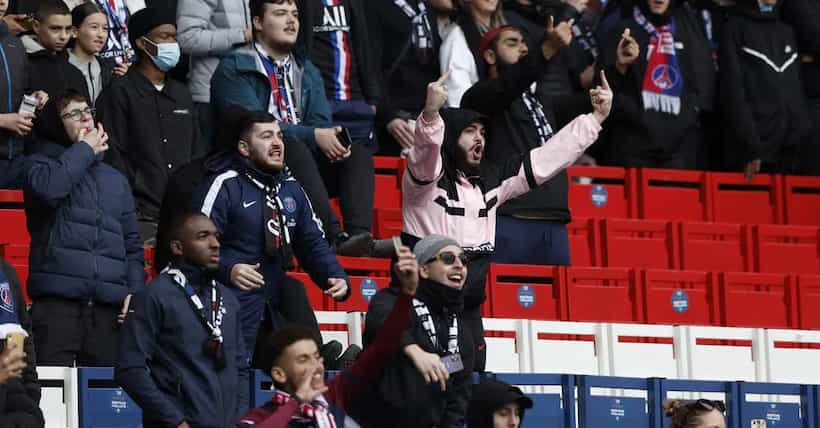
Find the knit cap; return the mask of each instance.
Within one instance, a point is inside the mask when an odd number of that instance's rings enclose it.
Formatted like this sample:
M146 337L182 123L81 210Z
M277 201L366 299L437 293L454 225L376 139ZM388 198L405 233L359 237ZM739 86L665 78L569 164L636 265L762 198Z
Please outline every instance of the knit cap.
M440 235L433 234L425 237L416 243L413 252L419 264L425 264L431 260L443 248L452 245L459 246L458 242L451 238Z

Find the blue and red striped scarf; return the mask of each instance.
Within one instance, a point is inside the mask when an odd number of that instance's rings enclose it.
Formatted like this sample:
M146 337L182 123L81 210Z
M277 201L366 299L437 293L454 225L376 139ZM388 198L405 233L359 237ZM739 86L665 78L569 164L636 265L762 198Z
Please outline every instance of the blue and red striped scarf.
M20 334L28 336L24 329L21 327L16 306L13 292L9 280L1 268L0 270L0 339L6 338L10 334Z
M644 28L650 37L647 55L647 65L642 84L642 97L645 110L651 110L674 115L679 115L681 108L681 97L683 90L683 79L676 54L674 37L675 29L674 19L670 19L668 24L656 27L646 18L637 6L634 6L634 20Z

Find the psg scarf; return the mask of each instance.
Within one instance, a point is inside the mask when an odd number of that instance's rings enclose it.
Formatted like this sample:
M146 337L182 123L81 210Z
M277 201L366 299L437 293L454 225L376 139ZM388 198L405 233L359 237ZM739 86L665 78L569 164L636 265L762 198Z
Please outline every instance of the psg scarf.
M301 423L312 423L318 428L336 428L337 426L332 414L328 410L328 403L324 397L320 396L310 403L300 403L297 408L297 412L290 420ZM278 390L274 392L272 400L277 406L281 406L295 399L283 391Z
M676 54L674 36L675 29L674 18L666 25L656 27L646 18L637 6L634 6L634 20L644 28L650 36L648 51L648 61L642 85L642 97L645 110L651 110L674 115L679 115L681 107L681 97L683 89L683 80Z
M0 269L0 339L5 338L10 334L20 334L27 337L28 335L25 330L21 327L13 293L8 279L2 269Z
M294 267L293 260L293 254L291 246L291 239L285 216L283 213L283 204L278 195L279 187L279 183L267 184L265 178L261 177L252 170L248 168L245 172L246 177L263 192L265 200L264 208L265 230L265 254L272 257L280 256L283 268L288 271Z

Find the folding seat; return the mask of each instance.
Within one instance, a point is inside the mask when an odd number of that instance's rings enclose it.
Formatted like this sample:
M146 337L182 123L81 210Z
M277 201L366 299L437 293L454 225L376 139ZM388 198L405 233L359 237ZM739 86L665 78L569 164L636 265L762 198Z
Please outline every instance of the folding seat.
M576 166L568 168L569 181L569 205L573 216L584 217L604 217L627 218L632 217L636 214L635 201L634 174L632 170L614 167L585 167Z
M775 224L780 222L782 215L780 177L774 175L756 174L751 182L747 182L743 174L735 173L710 173L709 182L709 196L713 221L728 223L748 223Z
M820 229L814 226L757 225L752 228L754 242L755 270L759 272L774 273L820 273L820 256L818 256L818 233Z
M374 180L375 184L374 208L401 209L401 178L403 174L405 163L403 159L398 157L373 156L375 172Z
M820 226L820 177L785 176L783 180L784 193L784 208L785 224L796 225L813 225Z
M390 276L364 276L352 275L348 278L351 291L351 295L345 302L338 302L332 299L326 299L326 306L328 310L352 312L366 312L370 301L376 292L389 286L390 282Z
M637 171L638 181L638 210L641 218L650 219L708 221L711 217L707 195L708 183L708 173L700 171L691 171L641 168Z
M603 219L602 224L602 233L604 265L609 267L668 268L674 269L678 267L677 247L676 234L672 223L658 220L620 219Z
M0 243L17 244L21 244L28 245L30 238L27 230L25 212L23 209L0 209L0 225L2 234L0 234Z
M492 264L489 269L488 288L488 297L484 307L490 305L489 314L495 318L511 318L549 320L566 320L566 306L565 293L563 281L563 268L547 266Z
M400 236L402 230L403 224L402 212L401 209L379 208L374 209L373 226L373 234L376 238L385 239L395 236Z
M736 224L682 222L679 229L681 261L680 269L689 270L724 271L743 272L751 269L751 246L748 242L747 231L746 227Z
M575 217L567 226L571 258L571 264L574 266L600 266L602 258L600 244L600 235L597 220L588 218L579 218Z
M643 322L643 317L641 290L635 283L635 274L631 269L621 268L567 267L566 272L566 300L568 307L569 321L620 322Z
M303 272L289 272L288 276L301 282L304 286L312 308L316 311L322 311L327 310L330 303L319 287L315 284L313 282L308 274Z
M19 190L0 190L0 204L7 205L16 208L22 208L23 200L23 192Z
M640 281L643 291L645 315L645 322L652 324L693 325L720 325L720 295L710 273L706 272L647 269L640 274Z
M820 275L800 275L796 277L799 309L799 329L805 329L820 330L820 311L816 308L820 307Z
M721 308L722 325L729 326L765 328L798 328L798 316L797 293L793 283L786 275L778 274L748 273L719 273L721 292Z

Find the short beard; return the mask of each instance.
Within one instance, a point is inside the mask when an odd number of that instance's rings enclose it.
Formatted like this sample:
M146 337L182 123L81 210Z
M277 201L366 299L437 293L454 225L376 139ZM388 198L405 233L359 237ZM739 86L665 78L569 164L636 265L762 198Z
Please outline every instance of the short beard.
M458 153L458 157L456 161L456 166L458 170L462 171L465 175L470 176L476 176L480 175L480 166L478 167L471 165L467 160L468 153L463 150L464 149L459 148Z

